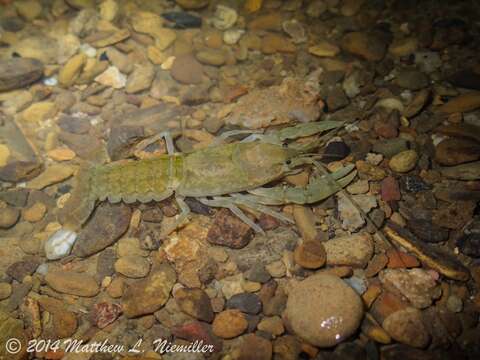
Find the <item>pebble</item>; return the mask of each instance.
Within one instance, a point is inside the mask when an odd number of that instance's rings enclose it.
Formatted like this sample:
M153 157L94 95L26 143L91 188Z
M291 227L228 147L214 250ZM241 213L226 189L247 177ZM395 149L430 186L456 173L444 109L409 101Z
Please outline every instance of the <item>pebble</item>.
M12 293L12 287L9 283L1 282L0 285L0 300L2 300L6 299L10 297Z
M274 336L279 336L283 334L285 330L282 319L278 316L274 316L272 317L266 317L264 318L258 323L257 328L258 330L266 332Z
M47 120L47 119L51 118L56 114L57 110L54 102L46 101L41 101L43 102L38 102L31 105L26 109L22 113L22 117L24 121L34 123Z
M294 257L295 263L307 269L317 269L321 267L325 264L326 260L326 251L322 243L317 241L308 241L298 245L294 252Z
M359 180L347 186L347 190L350 194L354 195L359 194L364 194L368 192L370 187L369 185L369 181L367 180Z
M129 76L126 82L125 87L125 91L130 94L138 93L151 87L151 85L155 76L155 70L154 66L149 63L144 63L134 67L133 72Z
M187 314L199 320L207 322L212 322L214 318L214 314L210 299L205 291L199 289L195 289L181 288L174 292L174 297L177 304L182 311Z
M417 70L412 70L406 69L399 71L397 77L396 84L403 88L408 89L414 91L419 90L428 86L429 82L428 76L422 72Z
M382 40L377 37L367 33L363 32L349 32L342 38L341 45L344 50L360 57L366 60L375 62L380 61L384 58L386 51L386 44Z
M343 16L347 16L348 17L353 16L358 13L364 4L366 0L345 0L340 8L340 12Z
M211 244L226 246L230 248L237 249L245 247L251 240L253 232L249 225L246 224L233 214L227 209L221 209L215 215L213 223L208 232L207 239Z
M386 202L393 201L398 201L401 199L401 195L399 185L397 181L394 177L390 176L388 176L382 180L380 193L381 193L382 200Z
M244 313L255 315L259 313L262 308L262 304L260 299L257 294L249 293L241 293L232 296L226 303L226 307L229 309L236 309Z
M233 45L237 44L241 37L245 34L245 30L241 29L229 29L223 33L223 41L228 45Z
M289 35L292 39L293 43L297 44L302 43L307 41L306 32L305 34L305 29L302 24L297 21L296 19L292 19L284 22L282 24L283 31Z
M465 112L469 112L475 110L480 107L480 92L470 92L462 94L454 98L438 108L438 112L449 114Z
M328 143L322 156L322 162L328 163L341 160L345 158L349 155L351 151L349 146L345 142L341 141L333 141Z
M179 82L183 84L200 84L203 80L203 66L191 55L182 55L176 57L173 63L173 65L170 71L172 77Z
M127 318L132 318L153 313L161 308L166 303L169 298L171 289L176 281L176 275L175 270L166 264L161 264L157 269L153 269L148 277L132 284L125 290L122 297L123 303L123 312Z
M435 147L435 159L440 165L452 166L474 161L480 159L480 144L477 142L472 140L456 138L450 138L442 141Z
M272 262L266 265L266 271L274 278L280 278L286 275L286 268L284 263L280 260Z
M355 332L358 327L363 316L363 304L360 298L352 288L347 285L338 277L320 273L311 276L295 285L289 293L285 314L287 321L294 332L306 341L318 347L330 347L336 345Z
M247 25L250 30L281 31L283 19L281 14L277 12L273 12L265 15L259 15Z
M130 255L121 257L116 261L114 265L115 271L129 278L142 278L149 274L150 268L150 262L146 258L136 255Z
M100 13L101 18L106 21L110 22L114 21L117 16L119 9L119 7L115 0L106 0L101 3L99 7Z
M94 305L90 315L93 323L100 329L104 328L115 321L120 315L122 311L121 306L117 304L113 303L106 302L102 302Z
M27 345L27 337L23 325L23 321L16 319L12 317L6 312L2 310L0 313L0 356L6 359L16 360L20 360L28 358ZM9 339L17 339L18 341L18 351L15 351L15 355L11 353L6 350L8 345L12 341Z
M442 291L428 271L418 268L413 269L386 269L380 272L379 277L380 280L385 287L391 291L395 291L399 292L408 299L415 308L422 309L431 305L433 300L439 298Z
M20 211L17 209L10 207L6 207L4 208L0 208L0 228L2 229L6 229L10 228L16 224L20 216Z
M253 334L248 334L241 337L241 341L238 350L238 359L272 360L272 343L266 339L260 336Z
M414 169L417 163L418 159L418 153L414 150L407 150L399 153L395 155L390 159L389 164L390 168L394 171L400 173L405 173L410 171Z
M52 160L59 161L68 161L73 159L76 155L74 151L68 148L56 148L47 152L47 154Z
M325 40L323 40L308 48L309 53L319 57L334 57L339 54L340 50L340 48L334 44L331 43Z
M56 291L67 294L84 297L93 297L99 293L100 289L97 283L93 277L87 274L81 273L77 273L70 271L49 271L45 276L45 280L48 286L49 286Z
M4 59L0 60L0 91L6 91L24 87L38 80L42 77L44 68L43 64L39 60L26 58L15 58L11 59Z
M480 179L480 161L475 162L449 167L444 167L440 169L441 173L448 178L462 180L476 180Z
M388 158L390 158L399 153L408 149L408 145L406 140L401 138L395 138L393 139L389 139L378 141L374 144L372 149L375 153L379 153L383 155Z
M69 59L61 69L58 75L58 80L60 84L65 87L69 87L73 85L79 76L87 60L87 56L83 53L79 53Z
M125 87L127 81L127 77L119 71L118 67L113 66L109 66L106 70L93 79L100 84L116 89L120 89Z
M212 49L206 49L196 53L196 59L200 62L207 65L217 66L221 66L225 64L226 60L226 57L224 51L220 50Z
M448 230L439 226L434 225L431 221L423 219L417 218L412 218L407 221L407 226L410 231L415 235L422 240L426 242L433 243L438 243L443 242L448 240L449 234Z
M223 31L229 29L234 26L237 21L238 17L236 10L227 6L221 5L217 5L212 22L215 27L216 28Z
M365 224L365 220L363 218L361 214L358 210L347 197L340 193L336 195L338 200L338 210L340 214L340 217L342 221L342 228L346 229L353 232L357 230Z
M10 156L10 151L8 147L6 145L0 144L0 167L4 167L7 163Z
M336 237L323 243L327 257L327 265L336 266L346 265L348 266L364 268L372 257L374 249L372 238L368 233L362 233L358 234Z
M41 220L45 215L47 211L47 209L46 205L40 202L38 202L34 204L29 208L24 210L23 212L23 216L26 221L33 222L37 222Z
M389 52L393 55L397 57L405 57L415 53L419 45L418 39L414 37L407 37L400 39L394 40L389 47Z
M116 252L118 257L131 256L138 256L145 257L149 255L149 251L141 248L140 240L138 238L130 237L123 237L118 241L117 246L117 250ZM143 216L141 219L147 221Z
M455 295L450 295L447 299L447 301L446 306L448 310L454 313L459 313L462 311L463 307L463 303L462 299Z
M412 347L423 348L428 345L430 338L429 334L422 320L422 313L417 309L410 307L397 311L390 315L383 321L382 326L394 340Z
M248 327L248 322L244 315L243 315L241 311L234 309L228 309L230 310L225 310L218 314L217 315L214 320L212 326L213 333L220 338L229 339L236 337L242 334Z
M196 10L201 9L205 7L209 4L209 0L175 0L175 2L183 8L187 10Z

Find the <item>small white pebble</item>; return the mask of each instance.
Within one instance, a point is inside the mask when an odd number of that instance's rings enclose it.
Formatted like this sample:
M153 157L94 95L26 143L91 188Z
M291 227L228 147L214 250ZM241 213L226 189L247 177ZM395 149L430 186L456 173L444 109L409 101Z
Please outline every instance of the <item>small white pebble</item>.
M45 245L45 252L48 260L56 260L68 255L70 252L77 238L77 233L70 230L60 229L50 236Z
M46 275L48 271L48 264L44 263L42 264L41 264L37 267L36 272L37 273L41 275Z
M88 44L82 44L80 47L81 51L88 57L90 58L94 58L96 56L97 50L93 47Z
M366 156L366 162L370 164L375 166L379 165L382 162L383 158L383 154L369 153Z
M43 81L44 85L48 86L52 86L52 87L57 85L58 83L58 81L56 77L54 76L46 78Z

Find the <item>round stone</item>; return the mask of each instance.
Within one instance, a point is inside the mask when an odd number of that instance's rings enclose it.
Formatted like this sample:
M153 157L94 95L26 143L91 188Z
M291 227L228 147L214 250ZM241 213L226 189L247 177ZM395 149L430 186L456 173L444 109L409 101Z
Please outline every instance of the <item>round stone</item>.
M337 276L326 274L315 274L295 285L289 294L285 313L292 330L300 337L312 344L319 347L330 347L339 343L354 333L360 324L363 314L363 304L356 292Z
M392 170L396 172L403 173L408 172L414 169L417 163L418 159L418 155L415 150L407 150L399 153L393 156L390 160L389 165Z

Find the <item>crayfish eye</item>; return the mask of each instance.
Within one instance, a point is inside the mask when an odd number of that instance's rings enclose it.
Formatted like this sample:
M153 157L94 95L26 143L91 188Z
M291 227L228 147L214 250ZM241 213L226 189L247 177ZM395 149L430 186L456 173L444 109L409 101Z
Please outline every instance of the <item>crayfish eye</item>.
M286 160L286 165L291 165L292 161L290 160Z

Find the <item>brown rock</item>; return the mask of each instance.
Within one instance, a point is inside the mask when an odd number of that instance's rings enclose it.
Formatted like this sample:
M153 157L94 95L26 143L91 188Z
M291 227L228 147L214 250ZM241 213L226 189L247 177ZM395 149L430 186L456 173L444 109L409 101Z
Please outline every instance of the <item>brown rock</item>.
M235 216L227 209L222 209L216 213L213 223L208 232L207 239L210 243L218 245L226 246L231 248L238 249L245 247L250 242L253 232L253 230L246 224Z
M321 267L325 264L327 255L324 247L322 243L318 241L308 241L298 245L294 252L294 258L296 263L301 266L308 269L317 269Z
M127 277L132 278L141 278L146 277L150 270L150 262L145 258L141 256L135 255L128 255L120 258L116 261L114 265L115 271Z
M296 47L290 39L280 35L276 34L267 34L262 40L262 45L261 49L264 54L273 54L277 52L286 53L293 53L296 51Z
M17 209L10 207L0 208L0 228L4 229L8 229L16 224L20 216L20 211Z
M146 278L129 286L125 291L123 297L123 310L125 315L129 318L137 317L143 315L152 313L158 310L167 302L172 288L176 280L176 273L168 264L161 264L158 269L152 271L150 275Z
M440 112L449 114L461 112L467 112L472 111L480 107L480 92L470 92L468 93L462 94L456 97L445 104L439 107L438 110Z
M47 210L47 208L44 203L38 202L37 202L29 208L24 210L23 212L23 216L26 221L33 222L37 222L41 220L44 216Z
M234 359L241 360L249 360L253 359L260 360L272 360L272 346L271 342L264 338L253 334L247 334L240 339L242 339L240 345L239 349L237 350L238 356Z
M0 91L6 91L24 87L36 81L42 77L43 73L43 64L39 61L35 59L24 58L20 58L16 58L8 59L0 61Z
M23 360L28 358L29 356L27 352L27 335L24 330L22 321L9 316L7 312L0 311L0 359L17 360ZM7 341L11 340L13 337L19 341L18 346L19 352L17 353L13 354L7 350Z
M90 315L93 323L99 328L102 329L108 325L114 322L120 315L122 311L121 306L117 304L105 302L95 304Z
M388 249L386 254L388 258L388 262L387 266L392 269L395 268L412 268L420 266L418 259L414 256L395 249Z
M387 264L389 260L387 256L385 254L381 253L379 254L374 255L374 256L369 262L367 267L365 270L365 276L369 277L373 277L377 275L382 269L384 269Z
M226 310L218 314L214 319L212 327L214 334L222 338L229 339L238 336L244 332L248 328L248 323L244 315L238 310L234 309L229 309L231 310Z
M87 274L63 271L49 271L45 276L45 280L48 285L55 290L62 293L85 297L93 297L99 293L100 289L95 279Z
M171 69L171 76L176 80L181 83L186 84L200 84L203 80L203 67L192 55L189 54L176 57Z
M401 195L399 187L397 180L393 177L391 176L387 176L389 177L384 178L381 183L381 194L382 200L386 202L393 201L397 201L401 199Z
M422 320L422 315L419 310L411 307L398 311L388 316L382 324L383 327L393 339L399 342L413 347L420 348L427 346L430 340L430 337Z
M56 336L61 339L68 338L74 334L77 329L78 323L77 318L75 314L69 311L62 310L60 311L56 311L53 315L53 324L55 331Z
M438 226L444 227L450 229L459 229L463 227L472 217L475 206L475 202L469 201L458 201L446 206L444 206L434 211L432 222Z
M181 288L174 293L174 297L180 309L187 314L194 317L199 320L208 322L212 322L214 318L214 315L210 299L204 291L200 289L195 289Z
M205 7L209 4L209 0L175 0L175 2L183 8L189 10L195 10L200 9Z
M367 233L358 234L343 236L334 238L323 243L327 257L327 264L335 266L341 265L345 265L364 268L373 255L373 244L371 236Z
M280 13L276 12L270 14L262 15L257 17L248 24L249 29L254 30L266 30L279 31L282 29L282 25L283 19Z
M437 146L435 150L435 159L439 164L450 166L462 164L468 162L474 161L480 159L480 143L471 140L455 138L451 138L441 141Z
M372 61L380 61L384 58L386 51L386 44L379 38L371 34L363 32L350 32L343 37L341 44L343 49L353 54L361 57L367 60Z

